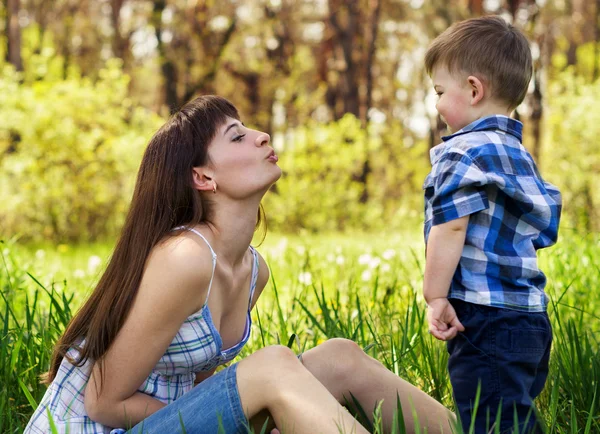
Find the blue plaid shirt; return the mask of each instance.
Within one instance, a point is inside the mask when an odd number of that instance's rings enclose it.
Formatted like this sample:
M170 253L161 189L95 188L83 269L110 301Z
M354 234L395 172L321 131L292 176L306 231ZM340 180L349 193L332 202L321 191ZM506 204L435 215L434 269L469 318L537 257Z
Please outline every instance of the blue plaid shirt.
M544 289L547 278L538 268L536 250L556 243L561 209L561 196L557 188L542 179L532 157L522 145L522 123L504 116L490 116L475 121L456 133L442 138L444 142L430 150L432 170L425 180L425 224L424 231L426 244L432 226L470 215L463 252L449 289L448 297L459 299L476 304L533 312L544 311L548 305Z

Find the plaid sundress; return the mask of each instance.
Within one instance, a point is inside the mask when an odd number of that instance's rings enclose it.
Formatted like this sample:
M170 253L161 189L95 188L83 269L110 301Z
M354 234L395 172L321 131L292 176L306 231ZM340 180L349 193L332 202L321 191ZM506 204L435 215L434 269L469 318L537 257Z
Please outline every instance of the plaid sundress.
M258 253L250 246L253 257L249 304L243 338L236 345L222 350L222 339L213 322L207 302L213 279L217 256L208 242L202 234L193 228L185 228L200 236L207 243L212 255L213 274L209 284L206 302L200 310L186 319L171 343L150 374L138 390L169 405L194 387L196 372L209 371L218 366L229 362L237 356L249 339L251 326L250 309L258 274ZM25 429L24 434L47 434L51 432L49 417L50 415L59 433L81 434L106 434L122 432L121 428L108 427L92 421L87 415L84 406L84 393L90 374L93 363L88 361L80 367L72 365L65 356L55 378L49 387ZM73 359L77 359L78 351L75 347L67 353ZM79 345L85 344L84 339Z

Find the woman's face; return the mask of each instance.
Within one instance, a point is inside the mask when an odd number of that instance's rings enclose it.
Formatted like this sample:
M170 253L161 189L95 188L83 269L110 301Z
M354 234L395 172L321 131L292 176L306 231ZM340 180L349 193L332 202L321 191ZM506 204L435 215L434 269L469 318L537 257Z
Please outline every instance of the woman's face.
M277 164L278 159L273 149L270 145L270 138L268 134L247 128L238 120L228 117L225 124L220 127L209 146L208 151L213 171L213 179L217 186L217 191L222 192L233 198L240 199L248 197L257 193L264 194L272 184L278 180L281 175L281 170Z

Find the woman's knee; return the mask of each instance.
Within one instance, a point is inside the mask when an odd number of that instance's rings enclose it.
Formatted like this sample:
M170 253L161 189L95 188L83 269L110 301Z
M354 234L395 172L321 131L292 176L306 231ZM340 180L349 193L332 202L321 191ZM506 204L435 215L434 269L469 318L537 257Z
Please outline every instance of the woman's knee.
M297 386L294 382L302 381L302 373L310 375L291 350L284 346L275 345L264 348L253 353L239 362L237 370L237 384L243 406L247 417L252 417L261 411L267 409L281 401L286 394Z
M358 377L366 363L371 363L372 359L354 342L350 340L341 338L333 338L328 340L306 353L304 360L305 364L309 370L314 371L315 376L323 378L326 377L329 382L334 382L340 384L347 384Z
M293 351L289 348L283 345L270 345L255 352L253 355L254 356L261 359L261 362L270 363L274 363L278 365L285 365L290 364L296 365L298 360L296 356Z
M240 362L240 369L243 364L243 371L250 371L253 377L256 381L266 385L272 381L295 371L304 370L304 368L291 349L281 345L273 345L261 349L255 352Z
M343 338L331 338L322 343L317 347L337 357L342 358L349 357L353 360L359 357L364 353L362 349L353 341L349 339Z

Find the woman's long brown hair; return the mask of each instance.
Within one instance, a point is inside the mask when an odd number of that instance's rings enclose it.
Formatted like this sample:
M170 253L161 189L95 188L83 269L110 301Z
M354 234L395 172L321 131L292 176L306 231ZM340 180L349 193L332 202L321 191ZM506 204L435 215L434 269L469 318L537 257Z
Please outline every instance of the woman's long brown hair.
M194 224L206 221L209 211L199 192L192 188L192 168L208 164L208 145L228 117L239 119L239 115L235 107L226 99L216 96L202 96L186 104L167 121L151 139L142 159L129 211L112 256L106 269L90 297L70 322L66 330L54 348L49 371L41 377L47 385L53 381L63 359L70 348L77 347L80 353L76 360L68 360L80 367L88 360L100 361L113 342L128 316L141 281L146 261L151 250L158 242L174 234L172 229L178 226ZM76 346L81 338L86 338L82 348ZM262 213L259 209L259 222Z

